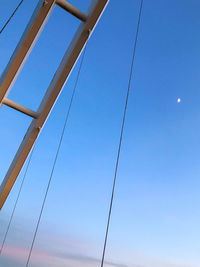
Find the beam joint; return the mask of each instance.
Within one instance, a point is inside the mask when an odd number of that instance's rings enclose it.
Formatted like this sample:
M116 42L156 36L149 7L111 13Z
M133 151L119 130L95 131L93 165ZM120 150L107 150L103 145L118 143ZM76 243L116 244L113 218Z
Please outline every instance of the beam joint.
M68 78L90 36L106 6L109 0L93 0L86 14L88 14L87 21L80 24L58 68L49 85L49 86L37 111L38 116L37 119L33 119L19 147L7 172L0 186L0 211L3 206L9 194L13 187L22 168L48 117ZM10 89L14 82L17 75L25 60L28 56L37 36L51 12L57 0L46 0L47 5L43 5L44 0L39 0L40 4L34 13L34 15L30 22L11 59L3 75L0 79L0 105L8 94L8 89ZM28 48L27 45L27 40L28 42Z

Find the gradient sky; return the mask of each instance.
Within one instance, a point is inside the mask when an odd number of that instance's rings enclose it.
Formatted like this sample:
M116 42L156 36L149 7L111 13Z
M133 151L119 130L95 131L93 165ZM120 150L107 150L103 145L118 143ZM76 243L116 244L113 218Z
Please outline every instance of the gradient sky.
M122 147L117 184L106 254L106 267L200 267L200 167L200 107L200 0L144 0L144 4L135 62L133 79ZM72 109L33 251L30 263L31 267L45 266L72 267L96 267L100 265L108 210L126 92L140 0L111 0L88 44L85 59ZM25 264L50 173L63 123L77 73L78 61L37 142L31 163L2 255L0 257L0 266L21 267ZM10 94L10 98L33 109L37 109L43 95L78 25L79 21L56 6L50 19ZM0 183L3 178L30 122L29 118L4 106L0 111L1 128L0 133ZM0 37L0 72L4 69L38 1L25 1L10 24ZM23 169L4 207L0 213L0 243L3 239L24 171ZM19 0L0 0L0 27L4 23ZM71 0L70 2L85 12L89 4L89 0ZM178 96L182 101L177 103Z

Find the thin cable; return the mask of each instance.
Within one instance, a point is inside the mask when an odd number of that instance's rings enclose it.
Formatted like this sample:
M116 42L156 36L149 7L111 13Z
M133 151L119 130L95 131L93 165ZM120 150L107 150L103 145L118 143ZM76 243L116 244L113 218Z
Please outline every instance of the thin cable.
M11 20L12 18L15 14L23 2L25 0L21 0L18 5L8 19L2 28L1 27L0 34L4 31L4 30Z
M141 0L140 8L138 18L137 29L134 44L132 59L130 73L129 77L128 86L125 104L124 108L123 119L122 124L120 137L117 155L117 159L116 161L114 177L112 191L110 203L106 230L104 243L102 256L101 263L101 267L105 266L104 265L105 254L107 242L108 235L109 231L110 221L112 210L114 196L115 190L116 181L118 170L119 161L121 149L122 141L123 137L124 127L126 119L127 108L128 104L130 90L132 78L134 64L136 51L138 36L140 25L142 10L143 4L143 0Z
M80 74L83 63L84 58L86 49L86 46L85 46L81 60L74 87L71 98L70 103L68 108L61 135L60 139L56 153L49 180L45 194L42 205L38 220L34 234L29 253L26 265L26 267L28 267L30 260L33 248L38 230L41 219L46 201L48 193L52 179L53 175L57 160L60 150L64 135L66 127L70 113L74 97L79 79Z
M5 242L7 238L8 233L12 222L15 211L18 203L19 197L20 197L24 182L26 178L27 172L29 168L30 163L32 158L34 148L33 148L28 161L25 171L20 187L15 203L13 208L9 222L6 230L2 244L0 250L0 254L1 256L4 246Z

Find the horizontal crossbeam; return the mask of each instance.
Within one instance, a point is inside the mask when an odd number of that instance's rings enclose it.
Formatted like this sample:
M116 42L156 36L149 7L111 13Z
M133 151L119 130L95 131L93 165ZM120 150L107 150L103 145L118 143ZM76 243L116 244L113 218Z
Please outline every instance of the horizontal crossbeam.
M35 9L31 18L17 46L4 71L0 77L0 107L2 102L2 101L9 93L23 66L40 34L48 19L50 15L53 10L56 0L49 0L44 2L44 0L39 0L38 4Z
M24 164L39 134L47 119L73 68L78 58L93 30L109 0L93 0L87 12L87 18L86 22L82 22L78 28L56 72L37 111L37 118L33 119L9 168L0 186L0 209L2 208ZM33 32L32 33L34 26L38 32L49 15L56 1L57 0L45 0L42 5L38 6L35 12L35 22L31 20L30 25L22 37L22 39L19 43L17 51L15 51L13 56L0 81L0 89L3 88L3 93L0 92L0 104L5 99L5 95L12 84L16 74L19 72L18 68L20 68L23 61L26 57L30 49L33 45L30 41L35 42L35 38L31 37L33 33L36 38L37 33ZM28 42L28 48L27 45L26 39ZM20 61L17 60L19 57ZM14 59L15 65L13 62Z
M74 16L79 19L83 21L84 23L87 19L87 15L82 12L78 9L69 3L65 0L56 0L56 4Z
M4 98L2 102L2 104L6 105L29 116L36 119L36 117L37 119L39 115L40 114L22 105L17 103L14 101L7 98Z

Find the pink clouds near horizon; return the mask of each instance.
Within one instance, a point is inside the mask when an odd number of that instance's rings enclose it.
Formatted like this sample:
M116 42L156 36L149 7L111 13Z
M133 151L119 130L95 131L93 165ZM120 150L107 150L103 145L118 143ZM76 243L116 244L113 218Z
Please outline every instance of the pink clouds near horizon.
M78 262L80 264L77 265L87 266L94 266L95 264L98 266L100 262L100 259L94 258L96 257L87 256L79 254L67 253L57 251L47 251L36 249L34 249L33 253L32 262L35 266L39 265L44 264L43 266L54 264L51 266L56 266L56 261L59 266L63 266L67 263L70 263L70 266L76 266ZM25 262L28 256L29 250L28 248L12 246L7 246L3 252L3 256L7 261L11 260L12 261L16 261L22 264ZM104 266L126 267L127 267L127 265L106 261Z

